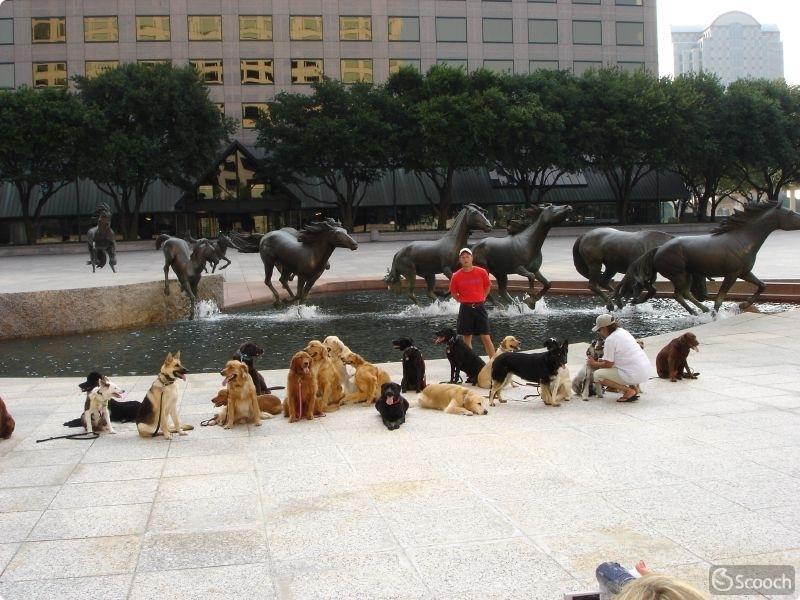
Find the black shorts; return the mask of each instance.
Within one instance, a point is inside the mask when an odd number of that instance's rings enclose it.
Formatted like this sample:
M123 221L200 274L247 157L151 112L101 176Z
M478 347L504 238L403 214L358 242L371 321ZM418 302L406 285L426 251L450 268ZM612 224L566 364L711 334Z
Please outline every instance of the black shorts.
M461 335L489 335L490 333L488 314L483 303L477 304L470 304L462 303L460 306L457 324L457 333Z

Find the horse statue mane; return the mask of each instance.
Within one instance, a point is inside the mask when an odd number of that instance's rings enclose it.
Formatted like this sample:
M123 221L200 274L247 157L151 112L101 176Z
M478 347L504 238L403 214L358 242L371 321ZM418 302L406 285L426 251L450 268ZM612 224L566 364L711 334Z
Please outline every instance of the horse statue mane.
M100 202L95 208L94 215L98 222L104 219L106 220L110 219L111 215L111 210L108 204Z
M337 228L341 228L343 224L331 218L327 218L323 221L317 221L311 222L304 226L302 230L298 233L297 238L301 243L306 243L313 244L319 237L325 233L333 231Z
M507 225L507 231L509 235L516 235L520 233L537 220L544 208L550 206L550 204L545 204L543 205L535 205L525 209L521 218L515 219L510 219Z
M766 201L768 202L750 204L746 205L743 210L737 211L725 220L717 227L711 230L709 234L717 235L738 229L747 224L768 210L778 207L779 201Z

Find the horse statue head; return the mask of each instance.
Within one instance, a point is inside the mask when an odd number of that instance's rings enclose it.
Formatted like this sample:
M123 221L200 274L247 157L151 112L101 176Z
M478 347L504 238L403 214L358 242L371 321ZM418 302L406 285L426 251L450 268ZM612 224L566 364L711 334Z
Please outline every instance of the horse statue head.
M335 247L347 248L354 251L358 248L358 244L347 232L343 227L341 223L331 218L328 218L323 221L316 221L308 224L297 234L297 240L304 244L312 244L321 239L325 240L331 245Z
M778 229L790 231L800 229L800 214L783 207L779 201L770 201L768 202L747 204L742 211L736 211L718 226L709 232L713 235L717 235L749 226L761 221L765 227L769 227L773 230Z
M549 226L552 226L562 222L566 219L573 210L571 205L558 206L551 204L542 205L541 218L543 223Z
M479 206L474 204L465 204L463 210L465 212L467 229L472 230L479 229L482 231L487 232L491 231L492 226L486 216L486 210Z
M94 215L98 222L108 222L111 217L111 210L108 204L100 202L95 208Z

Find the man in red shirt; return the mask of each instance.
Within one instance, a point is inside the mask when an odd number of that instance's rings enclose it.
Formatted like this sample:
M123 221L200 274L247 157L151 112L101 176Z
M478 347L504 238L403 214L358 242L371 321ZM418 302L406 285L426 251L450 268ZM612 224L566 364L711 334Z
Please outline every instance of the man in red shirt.
M457 333L463 336L464 341L471 349L473 335L478 334L490 359L494 355L495 351L490 335L488 315L484 305L485 300L489 293L491 287L488 272L481 267L473 265L473 258L471 250L465 247L460 250L459 255L460 269L453 274L450 283L450 293L460 304L459 314L457 324Z

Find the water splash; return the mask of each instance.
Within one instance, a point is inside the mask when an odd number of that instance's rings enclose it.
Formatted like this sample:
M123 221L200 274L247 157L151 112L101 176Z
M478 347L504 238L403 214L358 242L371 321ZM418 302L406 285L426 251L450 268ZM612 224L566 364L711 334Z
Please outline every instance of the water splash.
M395 315L385 315L389 317L394 316L398 318L403 318L436 317L450 315L457 315L459 311L459 304L453 297L446 300L434 300L431 304L423 306L409 305Z
M195 319L213 319L221 314L219 307L213 299L208 299L206 300L201 300L195 304Z

